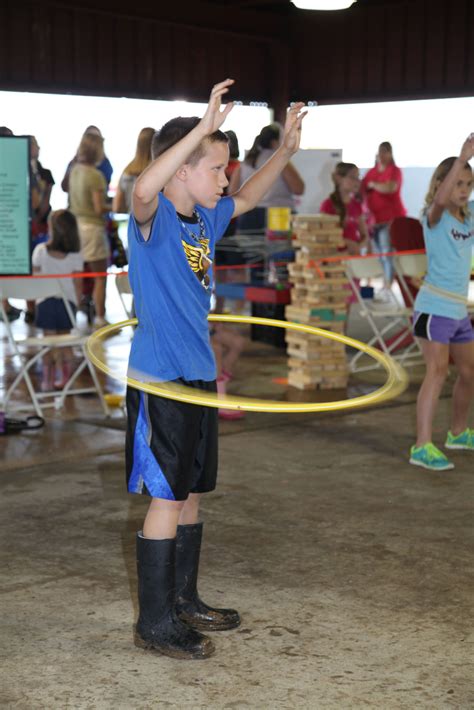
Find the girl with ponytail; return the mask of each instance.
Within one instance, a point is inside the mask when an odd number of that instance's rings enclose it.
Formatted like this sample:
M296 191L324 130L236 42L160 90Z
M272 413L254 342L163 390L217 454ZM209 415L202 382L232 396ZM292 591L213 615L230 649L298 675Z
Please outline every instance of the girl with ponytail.
M362 203L358 191L360 186L359 171L356 165L352 163L340 162L336 166L332 175L334 189L328 198L324 200L320 207L320 212L339 216L345 242L344 249L351 255L359 255L362 249L366 249L369 244L369 236Z

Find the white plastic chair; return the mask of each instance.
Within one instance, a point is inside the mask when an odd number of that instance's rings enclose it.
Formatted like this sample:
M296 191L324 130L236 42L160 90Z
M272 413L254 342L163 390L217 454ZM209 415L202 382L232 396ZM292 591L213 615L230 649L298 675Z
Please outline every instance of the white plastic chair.
M392 302L384 304L376 303L371 303L370 299L363 299L356 280L379 278L384 278L384 273L382 263L379 257L374 255L360 259L354 258L346 261L346 273L360 308L360 316L366 318L374 335L367 343L372 346L376 345L385 353L407 366L417 364L422 360L421 350L415 340L400 353L396 353L397 349L411 331L411 317L413 309L399 304L394 297ZM379 363L361 366L356 365L364 352L360 351L352 357L349 363L349 369L353 372L367 371L379 367ZM391 331L395 338L387 345L386 339Z
M106 416L109 412L97 374L87 357L85 347L87 337L73 332L69 334L20 338L16 337L8 320L3 303L3 299L33 300L52 297L62 298L72 323L76 321L69 303L62 290L61 279L55 278L0 278L0 308L9 343L14 356L18 357L21 364L20 370L6 391L0 407L6 411L13 394L24 382L28 390L34 410L38 416L43 417L43 408L53 406L58 409L62 407L67 396L79 394L96 393ZM70 377L63 389L59 391L41 392L36 389L30 374L31 368L47 353L56 348L72 347L81 353L81 361ZM89 369L94 387L73 388L78 378L85 369ZM14 404L13 409L19 411L30 408L25 404Z

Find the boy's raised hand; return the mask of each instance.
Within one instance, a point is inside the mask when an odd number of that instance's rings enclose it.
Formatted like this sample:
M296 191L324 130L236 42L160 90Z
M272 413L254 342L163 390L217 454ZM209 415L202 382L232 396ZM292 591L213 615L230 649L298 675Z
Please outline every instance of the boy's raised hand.
M474 156L474 133L471 133L467 138L464 143L461 149L460 156L461 159L467 162Z
M302 102L297 102L288 110L284 128L283 143L284 147L291 153L296 153L299 148L301 136L302 121L308 112L301 109L306 105Z
M207 136L218 130L224 122L227 116L233 108L233 102L228 103L222 112L221 109L222 98L229 90L230 86L234 83L234 79L228 79L215 85L211 92L209 102L205 113L201 121L201 126Z

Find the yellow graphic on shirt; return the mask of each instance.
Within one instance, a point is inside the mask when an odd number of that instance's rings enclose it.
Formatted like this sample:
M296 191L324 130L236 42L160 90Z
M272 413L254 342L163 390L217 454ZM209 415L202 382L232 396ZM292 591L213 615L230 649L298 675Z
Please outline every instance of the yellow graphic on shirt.
M210 282L209 276L207 274L212 262L208 257L210 253L209 244L209 239L198 239L201 248L194 246L183 240L181 240L186 257L191 269L196 275L198 279L206 288Z

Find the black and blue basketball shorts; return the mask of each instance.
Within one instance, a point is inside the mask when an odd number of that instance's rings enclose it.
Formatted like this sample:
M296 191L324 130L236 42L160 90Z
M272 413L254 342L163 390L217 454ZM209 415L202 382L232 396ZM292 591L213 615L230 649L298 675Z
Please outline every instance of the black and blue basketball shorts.
M171 400L128 387L126 396L127 412L126 455L126 467L127 487L129 492L163 499L181 501L186 500L190 493L202 493L212 491L216 487L218 455L218 409ZM180 379L176 383L209 392L216 392L216 381L187 381Z

